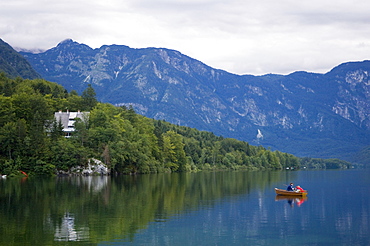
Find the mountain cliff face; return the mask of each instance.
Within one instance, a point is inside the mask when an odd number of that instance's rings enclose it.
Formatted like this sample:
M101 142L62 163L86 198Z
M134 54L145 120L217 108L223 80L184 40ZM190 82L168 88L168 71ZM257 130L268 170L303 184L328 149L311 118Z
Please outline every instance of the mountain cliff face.
M61 84L67 89L82 92L88 84L92 84L100 101L120 105L133 105L136 111L150 118L163 119L172 123L194 127L200 130L206 130L225 137L231 137L301 156L320 157L324 158L335 157L351 161L360 149L370 144L370 61L344 63L325 74L319 74L303 72L296 72L286 76L272 74L261 76L244 75L240 76L210 67L177 51L161 48L134 49L120 45L102 46L96 50L68 39L53 48L42 53L36 54L20 52L43 78Z

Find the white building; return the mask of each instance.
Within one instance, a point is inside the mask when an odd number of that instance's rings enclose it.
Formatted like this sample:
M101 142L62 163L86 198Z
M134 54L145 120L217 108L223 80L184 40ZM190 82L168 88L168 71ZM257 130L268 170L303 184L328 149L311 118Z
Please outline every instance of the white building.
M57 122L61 122L63 126L63 131L65 132L65 136L68 137L70 137L73 132L75 131L74 124L76 120L76 118L79 118L85 121L88 119L89 112L79 112L81 111L75 112L69 112L67 109L67 112L58 111L60 112L55 112L55 118Z

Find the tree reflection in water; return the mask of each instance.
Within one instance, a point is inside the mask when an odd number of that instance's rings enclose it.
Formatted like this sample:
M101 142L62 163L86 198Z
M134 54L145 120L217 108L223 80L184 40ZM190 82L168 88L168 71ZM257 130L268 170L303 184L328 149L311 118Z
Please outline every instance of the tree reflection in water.
M201 172L199 173L180 173L109 177L85 177L39 178L29 178L23 182L8 179L0 182L0 227L8 229L1 232L0 245L53 245L53 242L68 241L83 241L93 243L125 238L129 241L133 240L137 232L147 227L150 222L159 221L164 221L174 215L178 215L204 207L213 207L217 201L225 198L230 199L257 189L263 189L273 182L280 182L281 176L279 172Z

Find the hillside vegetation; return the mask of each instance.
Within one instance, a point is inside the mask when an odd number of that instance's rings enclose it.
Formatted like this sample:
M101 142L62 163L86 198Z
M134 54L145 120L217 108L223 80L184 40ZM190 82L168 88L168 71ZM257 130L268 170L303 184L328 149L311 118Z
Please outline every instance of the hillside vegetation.
M12 79L1 73L0 81L0 174L18 174L21 170L30 174L47 175L54 175L58 169L66 171L73 167L87 165L89 158L96 158L107 164L114 173L126 173L185 172L203 170L235 169L256 170L271 169L300 168L300 159L293 155L276 151L272 151L261 146L252 146L246 142L214 135L213 133L176 125L163 121L150 119L136 113L132 108L122 107L117 107L107 103L99 103L96 99L94 89L89 85L82 93L80 97L75 90L69 93L60 85L40 79L30 80L18 78ZM56 122L54 118L54 112L67 109L71 111L90 111L89 119L76 121L75 126L76 130L74 136L70 138L65 138L60 122ZM347 167L349 163L337 160L336 167ZM309 159L313 168L315 160ZM319 160L324 163L320 168L325 167L325 160Z

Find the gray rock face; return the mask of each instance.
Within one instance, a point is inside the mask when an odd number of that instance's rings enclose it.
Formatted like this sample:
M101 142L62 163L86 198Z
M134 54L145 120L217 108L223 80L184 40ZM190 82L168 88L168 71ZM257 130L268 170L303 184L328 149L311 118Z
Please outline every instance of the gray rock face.
M67 172L61 171L59 171L58 175L76 175L87 176L106 175L110 175L110 170L105 164L100 161L96 159L90 159L88 165L84 167L79 166L71 168L72 169Z

